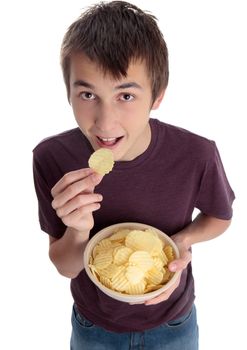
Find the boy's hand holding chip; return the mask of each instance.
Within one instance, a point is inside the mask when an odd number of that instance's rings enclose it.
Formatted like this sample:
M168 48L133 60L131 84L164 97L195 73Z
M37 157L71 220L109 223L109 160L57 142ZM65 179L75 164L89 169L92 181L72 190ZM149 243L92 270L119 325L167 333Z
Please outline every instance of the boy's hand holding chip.
M94 193L94 189L101 181L104 175L109 173L112 169L114 164L113 154L110 150L101 148L92 154L89 159L89 168L82 169L70 172L64 175L52 189L51 193L53 197L52 206L65 225L74 229L80 232L89 232L94 225L94 221L92 213L100 208L100 201L102 201L102 195Z
M51 193L53 197L52 206L65 225L74 229L80 232L89 232L92 228L94 224L94 221L92 213L100 208L100 202L103 199L101 194L94 193L95 186L99 184L104 177L94 172L92 169L86 168L67 173L62 177L52 189Z

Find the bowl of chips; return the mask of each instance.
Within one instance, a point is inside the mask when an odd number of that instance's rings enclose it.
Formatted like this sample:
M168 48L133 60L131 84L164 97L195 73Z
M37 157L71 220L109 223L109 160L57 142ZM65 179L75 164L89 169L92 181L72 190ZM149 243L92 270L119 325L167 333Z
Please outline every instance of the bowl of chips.
M157 296L168 289L178 278L179 272L172 273L168 268L168 264L175 259L179 257L179 251L173 240L163 232L152 226L140 223L126 222L109 226L101 230L90 239L84 251L84 265L86 273L93 283L102 291L109 296L122 302L135 303L142 303Z

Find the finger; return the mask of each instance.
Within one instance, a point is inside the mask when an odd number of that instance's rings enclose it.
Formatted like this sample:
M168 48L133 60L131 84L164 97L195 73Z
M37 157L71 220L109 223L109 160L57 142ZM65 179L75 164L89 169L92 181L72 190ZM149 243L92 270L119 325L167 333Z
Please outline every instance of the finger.
M145 305L153 305L159 303L168 299L171 293L165 292L163 293L160 294L160 295L145 302Z
M62 220L65 225L69 227L78 227L80 223L83 219L85 216L85 223L84 221L85 228L85 230L87 225L87 221L86 217L93 212L99 209L100 207L100 203L93 203L78 209L68 215L63 217Z
M57 195L52 202L52 206L55 210L61 207L67 202L79 194L83 192L90 193L93 188L101 181L103 177L102 176L95 173L94 173L78 181L71 184L62 192Z
M88 168L84 168L82 169L76 170L65 174L56 184L52 189L51 192L53 198L71 184L80 180L88 176L94 172L92 169Z
M168 267L171 272L180 271L186 268L189 263L191 260L192 256L190 251L185 251L181 256L179 259L176 259L171 262Z
M98 194L95 193L91 194L85 194L79 195L75 197L66 203L65 204L65 205L57 209L56 212L59 218L67 215L71 213L75 210L86 205L102 201L103 198L101 194Z
M153 305L161 302L167 300L178 286L179 285L181 276L180 276L172 286L164 292L159 295L156 297L145 302L145 305Z
M142 302L134 302L128 304L130 305L135 305L144 304L144 301L140 301Z

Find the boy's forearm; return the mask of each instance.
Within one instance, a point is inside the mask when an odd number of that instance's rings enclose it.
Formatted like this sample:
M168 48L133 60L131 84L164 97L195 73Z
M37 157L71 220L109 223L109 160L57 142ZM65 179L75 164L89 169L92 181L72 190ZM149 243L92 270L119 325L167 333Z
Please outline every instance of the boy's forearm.
M80 272L84 267L83 260L83 256L84 250L88 241L89 233L82 233L70 228L67 228L65 233L62 238L55 241L50 244L49 252L49 256L51 260L56 267L60 274L66 277L71 278L75 278Z
M223 220L200 213L193 221L192 223L176 234L172 236L176 241L180 241L182 243L188 248L194 244L197 243L210 240L218 236L227 230L228 227L230 226L231 220Z

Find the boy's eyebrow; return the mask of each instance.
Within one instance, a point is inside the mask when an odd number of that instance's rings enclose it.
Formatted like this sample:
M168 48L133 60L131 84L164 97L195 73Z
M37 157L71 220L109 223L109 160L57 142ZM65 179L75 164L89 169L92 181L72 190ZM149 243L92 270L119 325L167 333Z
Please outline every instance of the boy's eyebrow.
M83 86L87 88L94 89L94 86L91 84L85 81L81 80L76 80L73 84L74 87L78 87Z
M128 82L119 85L113 88L115 89L115 90L131 88L135 88L142 89L142 88L138 83L134 82ZM83 87L81 86L88 88L93 89L91 90L95 89L95 86L83 80L76 80L73 84L74 87Z
M134 88L132 87L136 88L141 89L143 88L138 84L135 82L126 82L128 83L124 83L119 85L115 87L115 89L119 89Z

